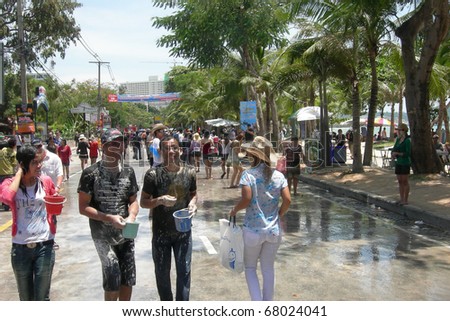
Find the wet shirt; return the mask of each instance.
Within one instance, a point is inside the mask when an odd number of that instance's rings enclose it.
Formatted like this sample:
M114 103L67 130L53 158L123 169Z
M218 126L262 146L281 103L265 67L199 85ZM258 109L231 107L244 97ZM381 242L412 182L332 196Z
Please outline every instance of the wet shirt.
M244 171L240 180L240 185L249 186L252 191L252 197L249 205L246 210L244 221L244 227L249 229L254 232L259 233L264 233L275 236L280 235L278 208L282 189L287 187L287 181L283 174L278 171L272 171L272 175L270 180L266 183L264 176L264 163Z
M152 168L147 171L144 178L143 191L155 198L165 195L171 195L176 197L177 201L173 207L158 206L152 209L152 229L153 233L169 235L180 233L176 230L175 223L173 216L174 212L181 209L187 208L191 198L191 194L197 190L196 181L196 175L195 168L191 166L184 166L177 172L168 172L165 167Z
M119 215L124 218L128 217L129 198L137 193L139 189L133 168L126 165L120 170L114 171L105 168L102 164L104 162L98 162L84 170L80 179L77 191L88 193L91 197L90 205L103 213L110 214ZM122 230L114 228L112 224L90 219L89 220L92 238L97 239L105 240L113 244L118 244L123 242Z
M15 203L17 211L17 233L13 237L12 242L18 244L24 244L36 242L42 242L54 238L54 234L51 233L49 224L47 218L47 212L45 207L44 196L46 195L42 184L38 181L34 186L19 188L15 198Z
M296 146L297 147L291 146L287 147L285 151L286 155L286 162L287 166L291 167L295 167L299 165L300 163L300 156L302 153L302 148L300 145Z

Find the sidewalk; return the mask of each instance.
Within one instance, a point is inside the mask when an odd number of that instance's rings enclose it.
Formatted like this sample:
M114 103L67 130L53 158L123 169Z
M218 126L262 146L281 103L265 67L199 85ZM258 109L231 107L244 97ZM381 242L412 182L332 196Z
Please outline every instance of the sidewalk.
M373 204L386 210L392 212L405 216L409 219L416 221L421 221L425 224L433 226L443 230L450 231L450 178L436 174L430 175L409 175L410 189L409 204L403 206L395 204L399 199L398 185L394 171L391 169L384 169L376 167L364 167L364 173L358 174L351 173L351 165L345 166L331 167L315 170L310 174L306 174L304 170L300 176L300 181L309 184L326 189L333 193L353 198L363 202Z

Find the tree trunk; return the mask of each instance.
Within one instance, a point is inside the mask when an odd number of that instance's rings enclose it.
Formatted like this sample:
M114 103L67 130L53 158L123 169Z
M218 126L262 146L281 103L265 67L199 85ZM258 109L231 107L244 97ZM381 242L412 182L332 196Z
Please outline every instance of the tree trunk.
M400 92L399 109L398 124L399 126L402 122L403 124L403 100L405 93L404 89L403 91L403 85L402 88Z
M447 104L445 107L444 118L444 122L446 137L446 143L449 142L450 142L450 130L448 114L447 110L448 106ZM442 100L445 105L445 98Z
M323 151L324 151L323 155L325 162L325 166L332 166L331 153L331 146L332 148L331 139L331 134L329 129L329 125L327 97L327 86L326 88L327 80L325 76L321 88L322 88L321 101L321 124L320 135L321 145L324 146Z
M444 124L445 136L445 143L450 141L449 138L449 124L447 108L446 101L446 97L445 95L441 95L439 101L439 107L440 113L439 111L442 120L441 125L442 123Z
M247 97L247 100L256 102L257 114L257 122L256 126L255 131L258 135L265 132L264 114L263 113L261 101L260 96L256 91L255 87L253 85L249 85L248 88L249 93Z
M391 107L391 116L390 123L391 121L390 130L389 141L393 141L394 137L395 125L395 114L394 116L395 110L395 103L393 100Z
M374 121L376 113L378 100L378 81L377 77L376 54L376 48L372 48L369 53L371 69L371 92L370 96L368 116L367 125L367 133L365 145L364 157L363 164L370 167L372 160L373 141L374 131Z
M278 113L274 93L269 90L267 97L269 103L268 103L267 107L270 108L271 113L270 118L272 121L272 123L268 130L272 130L271 139L272 141L277 143L278 144L279 139L279 135L280 129L278 119Z
M440 45L447 34L449 26L449 5L448 1L436 0L425 0L412 16L396 29L396 34L401 40L406 83L405 98L406 96L406 105L410 127L412 146L412 166L414 173L420 174L437 173L441 171L442 166L432 145L430 118L429 114L430 110L429 99L429 84L431 71ZM415 40L420 31L422 39L422 46L419 61L416 61Z
M361 143L360 121L361 105L360 100L359 83L356 76L351 79L352 99L352 112L353 122L352 126L353 134L353 147L352 156L353 160L352 173L361 173L365 171L362 164ZM356 75L355 71L352 72Z
M248 85L248 91L249 89L247 100L251 100L256 102L257 112L257 124L255 130L255 132L259 135L266 132L266 128L264 120L264 116L262 108L261 98L256 89L254 85ZM259 74L255 67L255 64L249 52L248 45L243 45L241 53L241 58L243 62L244 68L249 72L252 77L259 77Z

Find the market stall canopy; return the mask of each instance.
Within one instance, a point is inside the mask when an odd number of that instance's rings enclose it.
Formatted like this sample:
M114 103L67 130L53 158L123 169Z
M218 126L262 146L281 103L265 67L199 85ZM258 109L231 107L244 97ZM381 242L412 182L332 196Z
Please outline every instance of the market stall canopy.
M221 118L218 118L214 119L206 120L205 123L211 126L216 127L224 127L235 126L239 126L240 124L240 123L235 121L223 119Z
M77 107L70 109L70 111L72 114L79 113L90 114L94 114L98 112L98 109L99 108L90 106L88 103L82 103L77 106Z
M298 121L319 120L320 118L320 107L316 106L309 106L301 108L293 114L290 118L291 119L295 119ZM331 115L331 112L327 114Z
M378 117L374 119L374 125L377 126L389 126L391 125L391 121L388 120L384 118Z

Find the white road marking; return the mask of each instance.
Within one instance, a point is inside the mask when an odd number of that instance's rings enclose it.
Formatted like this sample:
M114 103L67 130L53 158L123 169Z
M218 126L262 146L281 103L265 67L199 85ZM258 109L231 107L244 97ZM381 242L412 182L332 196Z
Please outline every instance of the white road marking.
M217 254L217 252L209 240L206 236L199 236L199 237L206 249L208 253L212 255Z

